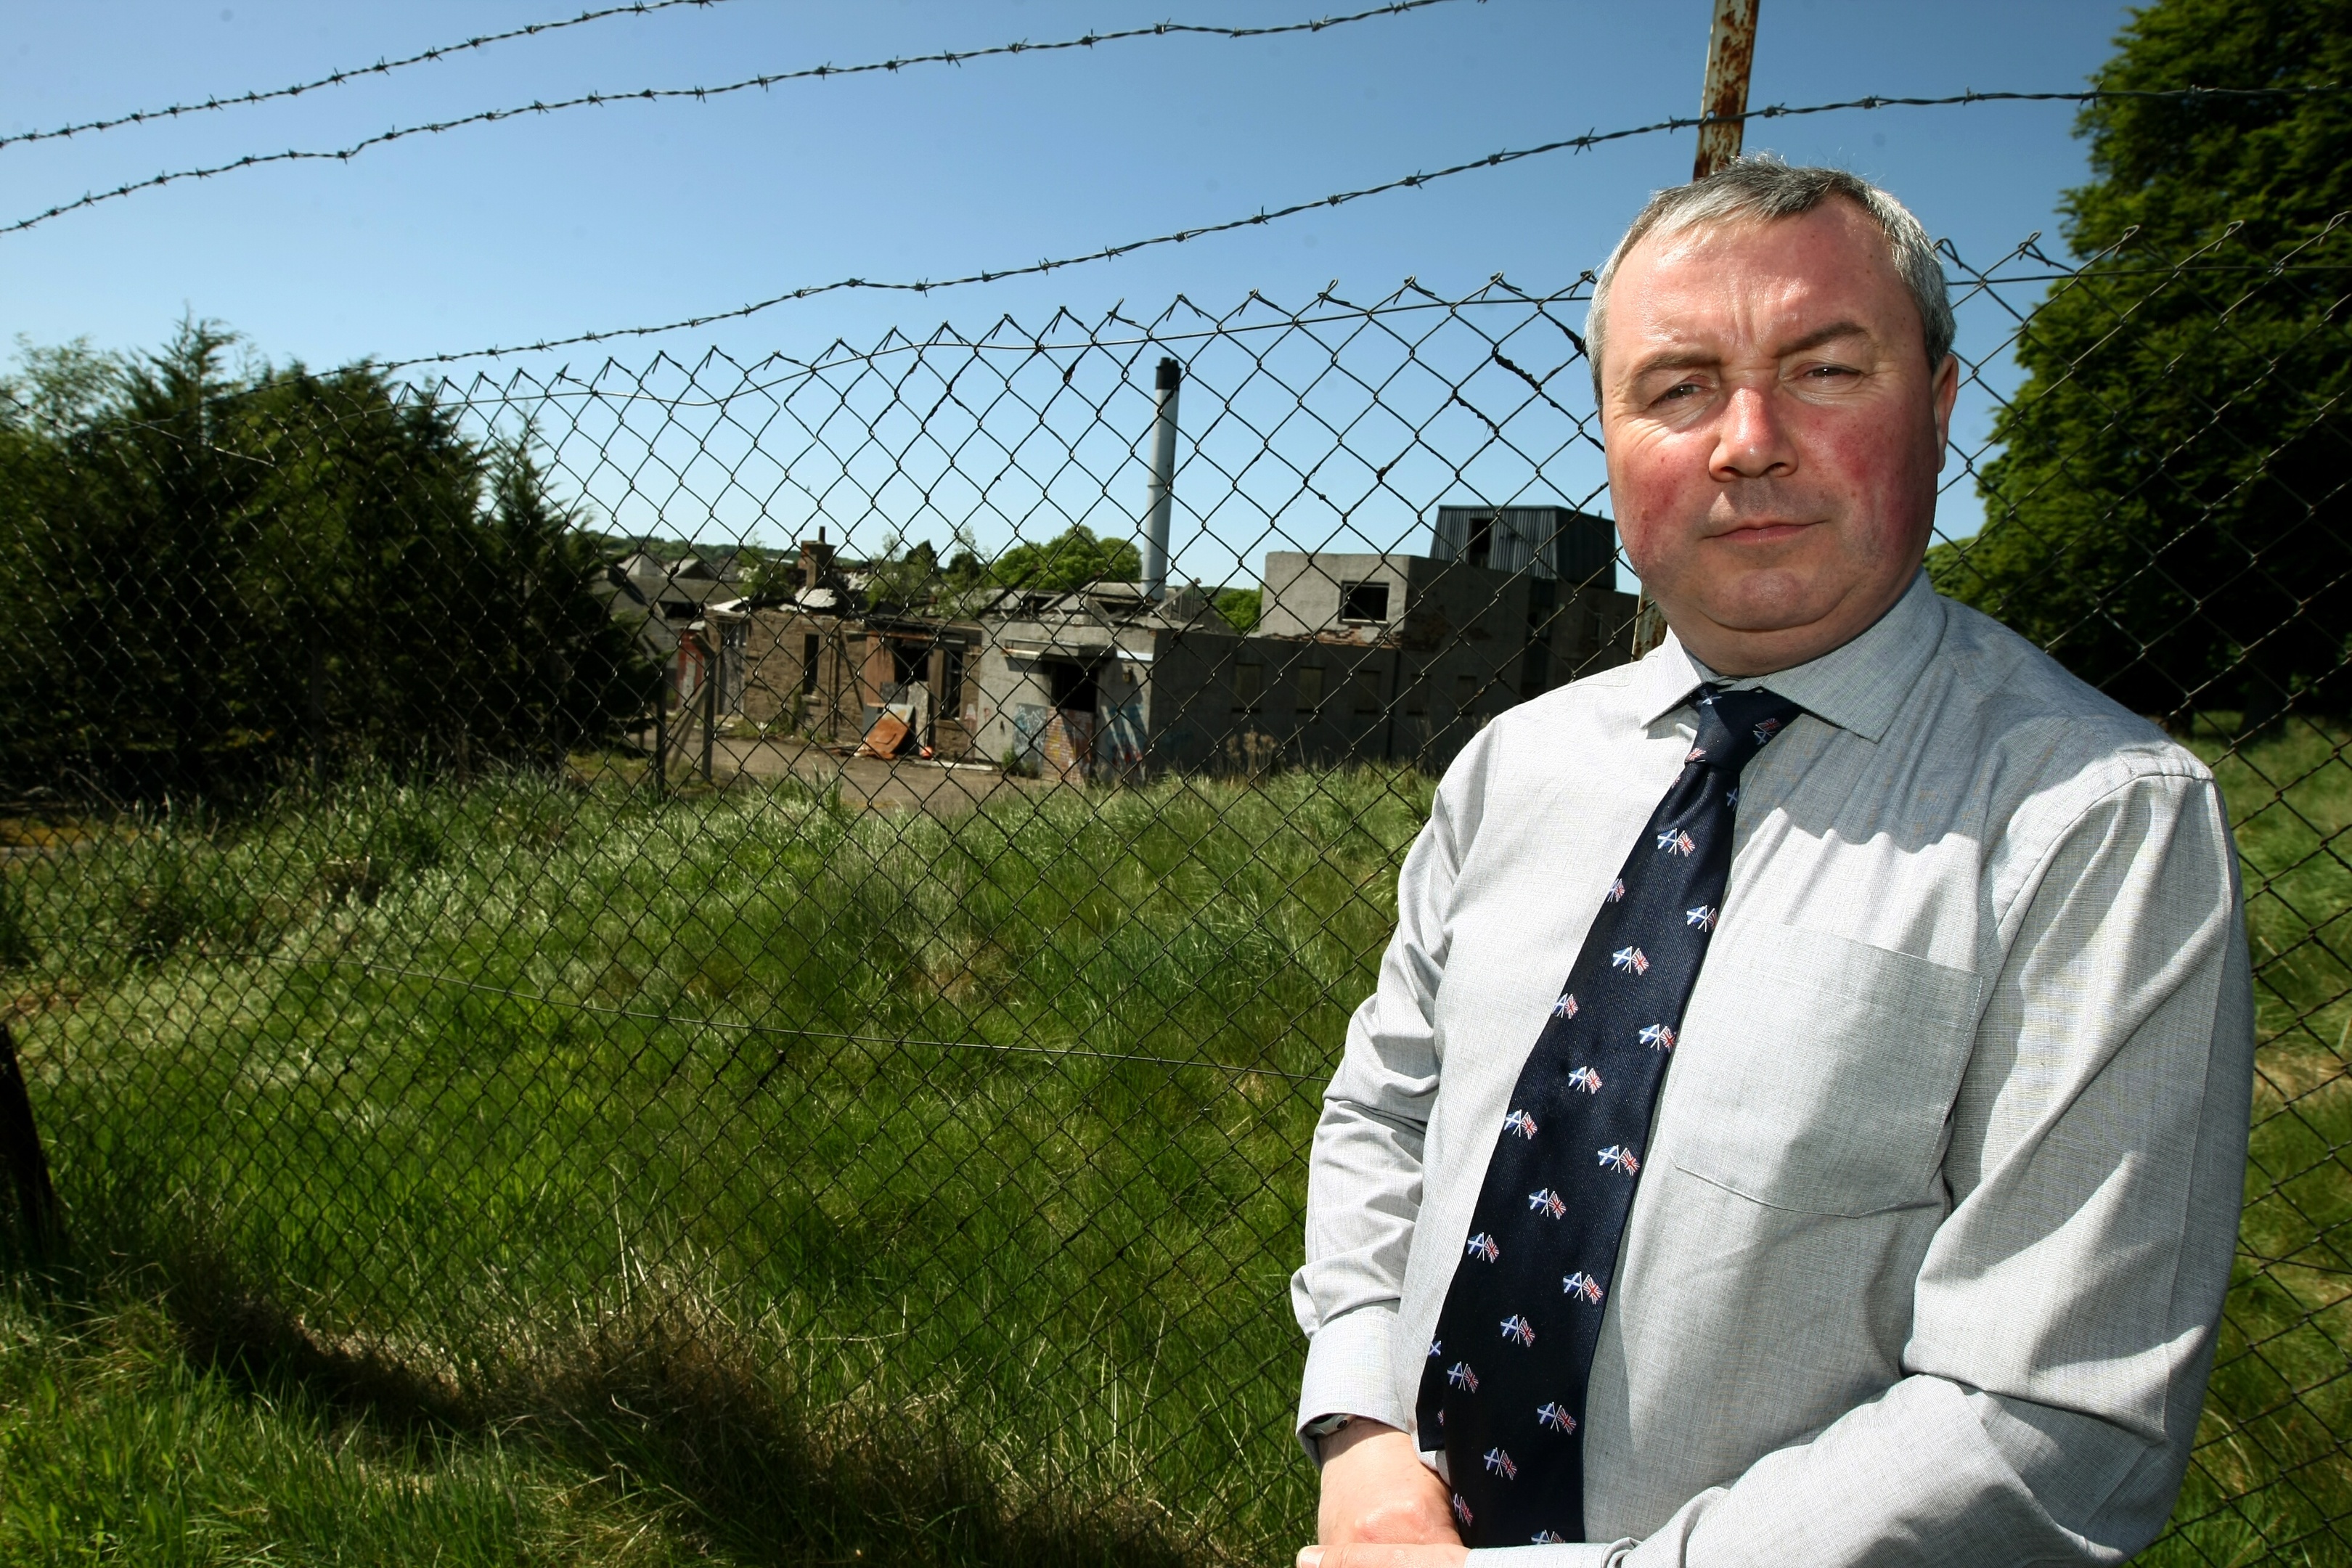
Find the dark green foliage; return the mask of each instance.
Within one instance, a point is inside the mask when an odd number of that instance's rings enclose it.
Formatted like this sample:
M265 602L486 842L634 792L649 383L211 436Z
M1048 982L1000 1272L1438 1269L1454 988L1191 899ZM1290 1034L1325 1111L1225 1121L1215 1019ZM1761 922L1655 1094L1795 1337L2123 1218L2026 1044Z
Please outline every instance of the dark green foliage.
M488 515L475 520L475 567L484 613L481 623L469 630L474 680L457 689L469 707L460 732L479 737L499 754L547 756L577 744L611 738L619 721L646 710L659 678L622 625L614 619L594 590L611 563L572 510L558 506L533 459L529 432L491 458Z
M371 757L385 763L530 761L606 734L641 703L650 677L591 590L604 563L551 500L526 446L488 448L460 432L457 414L368 370L229 369L227 334L192 323L160 354L117 365L72 350L34 355L0 408L0 589L12 609L0 631L1 794L95 793L119 799L236 795L310 766Z
M1246 635L1255 627L1262 613L1262 588L1226 588L1215 589L1213 599L1213 606L1237 632Z
M986 586L990 581L988 570L973 549L967 545L957 550L948 562L944 570L945 582L951 590L961 593Z
M1100 582L1135 582L1142 575L1139 552L1130 541L1112 536L1097 536L1082 523L1074 523L1059 536L1041 543L1025 542L1013 545L995 559L990 574L1002 586L1068 591Z
M2352 451L2352 350L2341 301L2352 246L2333 221L2352 205L2352 108L2341 94L2244 100L2116 100L2091 105L2080 119L2096 179L2067 196L2068 239L2088 265L2038 310L2016 343L2028 380L1995 426L2002 454L1981 473L1987 523L1977 540L1937 549L1929 564L1941 589L2000 616L2134 709L2165 714L2196 703L2243 708L2257 724L2292 700L2340 710L2347 700L2339 670L2352 638L2352 520L2343 486ZM2096 85L2113 89L2292 87L2352 80L2352 0L2164 0L2137 14Z
M909 611L928 605L937 596L944 582L935 549L928 541L907 546L895 539L880 556L868 566L866 602L876 606Z
M2090 141L2095 182L2067 194L2069 237L2083 255L2114 245L2133 226L2159 246L2185 250L2229 222L2244 222L2249 243L2265 250L2305 237L2352 205L2352 103L2341 92L2272 99L2112 100L2086 106L2076 129ZM2189 87L2254 89L2329 86L2352 81L2352 4L2346 0L2161 0L2137 12L2093 85L2118 91L2168 90Z

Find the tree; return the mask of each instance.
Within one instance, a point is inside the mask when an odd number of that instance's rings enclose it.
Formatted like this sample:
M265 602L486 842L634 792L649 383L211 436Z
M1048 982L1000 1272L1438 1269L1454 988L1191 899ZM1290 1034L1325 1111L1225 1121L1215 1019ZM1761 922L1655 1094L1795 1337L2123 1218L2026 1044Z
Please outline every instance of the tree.
M1041 543L1025 542L1013 545L996 558L990 574L1001 586L1069 591L1103 582L1135 582L1141 574L1140 554L1132 542L1111 536L1097 536L1082 523L1074 522L1062 534Z
M1978 539L1932 552L1929 567L1940 589L2000 616L2128 705L2151 713L2239 704L2257 724L2290 700L2341 708L2352 632L2352 519L2342 480L2352 455L2352 360L2338 298L2348 237L2336 220L2352 206L2352 107L2339 92L2271 97L2106 100L2086 107L2077 122L2095 177L2065 197L2066 239L2084 265L2036 310L2015 348L2028 378L1994 428L2002 451L1979 478L1988 520ZM2340 84L2352 68L2352 0L2161 0L2135 15L2094 84L2112 90L2285 88Z
M492 457L488 525L478 532L475 563L490 611L478 629L469 690L479 710L474 726L500 741L507 751L550 758L570 746L611 737L620 722L646 710L660 679L629 628L612 616L595 589L613 563L606 549L583 528L578 510L559 504L532 454L533 433L529 429Z
M1239 634L1247 635L1253 631L1261 618L1263 592L1259 587L1223 587L1214 591L1212 601L1214 607Z
M939 595L943 581L936 550L927 540L908 547L902 533L895 531L885 540L882 552L867 565L866 591L866 602L877 607L907 611L928 605Z
M464 435L456 413L367 369L230 368L228 332L193 321L161 353L117 363L69 350L27 356L0 410L0 594L12 607L0 628L0 719L11 736L0 773L5 793L93 785L116 797L236 795L329 757L394 763L544 759L564 746L610 734L642 704L654 676L592 590L605 563L551 499L524 442L494 448Z

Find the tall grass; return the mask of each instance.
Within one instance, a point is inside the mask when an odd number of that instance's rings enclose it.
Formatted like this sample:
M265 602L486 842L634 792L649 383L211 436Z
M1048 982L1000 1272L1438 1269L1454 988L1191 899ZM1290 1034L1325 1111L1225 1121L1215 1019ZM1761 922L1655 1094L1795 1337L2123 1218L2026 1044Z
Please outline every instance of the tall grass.
M1311 1529L1311 1477L1286 1436L1301 1349L1286 1310L1316 1096L1391 923L1394 869L1427 808L1427 784L1397 772L999 798L954 821L861 813L793 789L649 803L639 790L514 779L443 792L365 784L233 826L168 816L119 827L6 876L0 952L80 1258L111 1321L168 1322L184 1367L120 1383L121 1409L235 1408L279 1433L254 1486L299 1510L339 1493L330 1460L472 1510L447 1560L910 1562L1166 1562L1281 1555ZM2352 1106L2342 1083L2352 992L2342 941L2352 877L2336 846L2352 820L2352 775L2334 734L2305 728L2235 752L2210 740L2244 852L2263 1043L2244 1247L2199 1452L2162 1563L2346 1561L2352 1348L2342 1228L2352 1213ZM50 1307L19 1306L34 1362L97 1378L120 1357ZM373 1539L395 1560L413 1519L385 1480Z
M617 1473L584 1473L529 1443L504 1441L496 1432L457 1436L406 1424L353 1419L289 1379L251 1381L189 1358L176 1325L149 1303L122 1300L105 1311L71 1310L15 1291L0 1297L0 1561L29 1568L123 1562L168 1567L269 1562L330 1564L681 1564L702 1559L691 1531L677 1528L680 1504Z
M2278 1563L2333 1566L2352 1555L2352 1087L2346 1077L2352 1030L2352 768L2344 752L2352 737L2336 728L2292 720L2252 745L2231 747L2225 723L2190 742L2212 763L2231 808L2241 853L2257 1003L2257 1076L2241 1247L2192 1470L2174 1515L2176 1533L2147 1558L2168 1564Z
M654 807L632 794L511 781L450 794L371 787L236 829L162 819L36 867L23 883L25 1035L79 1248L156 1264L176 1317L215 1354L281 1367L467 1431L521 1423L583 1462L658 1478L710 1524L830 1559L1143 1560L1297 1541L1312 1513L1308 1474L1284 1436L1301 1349L1286 1307L1316 1094L1391 921L1394 868L1426 809L1427 785L1402 773L1004 799L954 821L854 814L805 794L725 795Z

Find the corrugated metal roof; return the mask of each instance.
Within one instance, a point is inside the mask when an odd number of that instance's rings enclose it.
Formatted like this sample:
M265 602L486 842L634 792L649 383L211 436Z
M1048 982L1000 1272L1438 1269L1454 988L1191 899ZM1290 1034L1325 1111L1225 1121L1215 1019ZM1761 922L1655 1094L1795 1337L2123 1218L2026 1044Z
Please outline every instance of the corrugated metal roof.
M1607 574L1615 557L1615 531L1610 520L1561 506L1503 507L1449 505L1438 507L1433 556L1440 561L1461 561L1514 573L1525 571L1538 578L1561 578L1579 583ZM1479 562L1477 545L1484 532L1486 559Z

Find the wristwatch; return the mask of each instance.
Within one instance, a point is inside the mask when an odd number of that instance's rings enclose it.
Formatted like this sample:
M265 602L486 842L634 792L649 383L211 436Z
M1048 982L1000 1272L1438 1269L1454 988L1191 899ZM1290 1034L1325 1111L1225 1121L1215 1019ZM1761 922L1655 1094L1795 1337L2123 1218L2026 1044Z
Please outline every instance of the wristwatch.
M1303 1435L1314 1442L1319 1458L1322 1441L1349 1426L1356 1418L1352 1414L1326 1414L1307 1422L1302 1429Z

